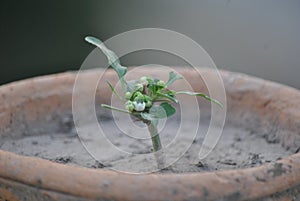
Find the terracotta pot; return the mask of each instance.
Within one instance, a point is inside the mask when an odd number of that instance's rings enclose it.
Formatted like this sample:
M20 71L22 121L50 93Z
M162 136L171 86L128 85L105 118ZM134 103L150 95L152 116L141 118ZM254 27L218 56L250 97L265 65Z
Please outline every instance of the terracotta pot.
M0 151L0 200L96 200L261 200L290 200L299 199L300 177L300 154L298 154L300 143L300 92L292 88L260 79L235 73L221 71L221 76L224 81L227 97L227 107L228 121L236 122L245 127L250 126L258 132L268 133L280 141L283 146L296 153L279 161L262 165L258 167L234 170L228 170L204 173L174 174L159 174L131 175L108 170L99 170L69 166L34 157L27 157L4 151ZM30 79L5 85L0 88L0 136L2 143L8 138L16 138L28 135L36 135L45 130L58 128L56 119L71 113L73 84L77 73L66 73ZM184 68L177 70L189 80L195 90L205 90L204 84L200 82L197 74ZM110 94L108 87L100 84L98 90L99 94ZM90 79L96 79L94 70L83 73ZM110 71L105 74L111 80L116 80L116 74ZM99 96L100 102L109 102L109 96ZM213 72L208 69L198 69L204 74L209 75ZM159 69L151 69L151 74L160 74Z

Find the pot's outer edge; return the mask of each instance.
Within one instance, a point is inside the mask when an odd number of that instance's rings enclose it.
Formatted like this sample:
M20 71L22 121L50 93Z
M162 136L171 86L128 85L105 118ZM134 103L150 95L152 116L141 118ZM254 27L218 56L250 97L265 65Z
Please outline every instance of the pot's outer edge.
M36 158L21 156L0 150L0 178L18 182L32 186L37 186L42 189L93 199L97 199L102 198L116 200L166 200L166 198L174 200L215 200L219 198L223 198L223 200L241 200L259 198L273 194L295 186L300 185L300 155L296 154L275 163L263 165L259 167L239 170L218 171L213 173L158 175L154 174L144 175L132 175L122 174L107 170L93 170L85 168L73 167L55 163L45 160ZM266 98L266 102L257 101L261 103L252 107L259 112L261 107L268 107L273 110L277 108L280 113L278 123L290 125L290 130L296 132L299 127L299 107L300 93L295 89L278 84L244 75L222 71L221 74L223 78L228 95L234 94L231 90L236 90L227 86L234 84L239 84L241 92L251 90L251 86L248 86L249 80L253 85L261 87L262 92L273 89L275 97ZM63 73L65 74L54 75L17 82L0 87L0 111L1 127L9 127L10 118L3 116L4 112L11 107L13 102L6 102L14 97L20 97L19 102L14 104L22 104L26 99L30 90L35 91L43 90L43 87L47 87L48 91L53 87L53 92L60 91L63 93L71 93L68 86L74 83L75 73ZM253 102L248 102L246 98L240 107L245 107ZM290 136L282 136L284 143L289 143ZM210 73L210 69L198 69L204 73ZM293 116L294 122L290 120L287 116ZM71 106L65 105L61 107L69 108ZM33 116L33 120L37 117Z
M237 170L230 170L207 173L171 174L159 175L155 174L141 175L137 175L123 174L108 170L96 170L76 167L53 163L42 159L22 156L0 150L0 172L1 178L18 182L41 189L76 196L93 199L132 200L166 200L166 198L172 198L172 200L216 200L220 198L224 200L242 200L260 198L292 187L300 184L300 154L293 155L289 157L271 164L267 164L259 167Z

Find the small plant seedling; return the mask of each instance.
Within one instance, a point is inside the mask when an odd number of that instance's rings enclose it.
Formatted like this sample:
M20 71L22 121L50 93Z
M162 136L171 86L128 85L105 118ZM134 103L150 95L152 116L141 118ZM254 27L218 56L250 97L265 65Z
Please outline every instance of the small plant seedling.
M120 81L123 93L122 95L118 94L117 92L110 82L107 82L108 86L119 99L124 102L124 109L114 107L110 105L102 104L101 107L129 114L135 119L144 123L147 125L152 141L153 150L159 170L160 169L165 167L165 159L162 150L162 146L157 128L159 119L167 118L175 114L176 110L171 104L178 104L177 95L185 94L186 95L199 96L222 107L222 104L218 101L211 98L203 93L187 91L174 91L167 88L175 82L175 81L183 77L172 71L169 74L169 79L166 81L160 80L146 75L136 80L126 81L124 77L127 72L127 68L121 65L117 55L106 47L102 41L94 37L89 36L84 39L90 43L98 47L106 56L108 60L108 64L116 71Z

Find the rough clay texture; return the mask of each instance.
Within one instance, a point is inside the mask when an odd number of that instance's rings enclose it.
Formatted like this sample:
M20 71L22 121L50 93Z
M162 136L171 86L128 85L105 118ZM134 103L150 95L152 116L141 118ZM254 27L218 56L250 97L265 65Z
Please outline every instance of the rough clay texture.
M97 162L89 156L79 141L71 121L70 115L72 99L72 92L75 74L69 73L23 81L0 87L0 132L1 138L0 145L1 149L10 151L0 151L0 200L186 200L299 200L300 171L299 146L300 142L299 129L300 110L299 106L300 94L297 90L277 84L238 74L226 72L221 72L227 95L227 118L224 131L220 141L212 153L205 160L196 160L203 137L200 132L206 132L209 116L210 105L200 100L201 115L200 128L197 139L193 139L189 132L181 139L178 148L186 143L192 142L192 147L185 155L168 169L156 174L138 175L129 175L108 170L106 168L143 165L139 158L132 157L128 164L128 158L120 158L113 156L106 161ZM114 129L110 114L99 112L97 117L102 124L111 134L110 138L115 146L132 152L141 153L149 153L150 142L129 143L119 130ZM185 77L196 91L206 91L203 82L197 74L190 69L178 68L178 72ZM166 145L174 135L178 125L178 117L174 117L171 122L167 122L165 131L161 138ZM97 91L96 102L109 103L110 92L104 83L100 82ZM136 76L149 73L155 76L161 73L159 69L146 70L139 72ZM90 81L97 79L97 71L90 71L85 74ZM214 74L210 69L199 69L200 73L208 78ZM116 75L108 71L105 75L114 84ZM16 155L9 152L13 152L20 154L34 157L27 157ZM127 133L133 132L129 126ZM80 168L84 166L90 168Z
M175 154L168 157L176 162L169 167L161 171L164 173L173 173L200 172L251 167L259 166L265 163L270 163L292 154L292 152L288 151L278 143L274 142L270 142L252 131L226 124L221 137L217 145L209 156L202 160L197 159L203 141L203 137L207 129L206 121L200 125L199 129L199 133L195 138L194 133L186 132L184 136L180 138L179 143L172 145L178 147L179 150L181 146L191 146L187 152L181 157ZM2 144L1 149L23 155L38 157L59 163L92 168L104 168L120 170L125 169L131 170L133 165L135 170L144 171L147 158L136 157L135 155L131 155L126 158L119 155L115 155L108 153L107 159L99 161L95 160L85 149L80 140L74 127L72 126L67 133L47 133L42 135L23 137L25 138L7 140ZM112 120L107 120L102 123L102 127L107 136L116 147L127 152L138 154L146 154L151 152L151 139L142 139L134 141L124 133L132 134L131 124L127 126L123 132L118 129ZM161 135L161 141L166 147L176 136L179 124L179 119L173 118L165 126L167 127ZM64 124L72 125L70 116L68 121L64 117ZM86 126L93 132L93 127ZM155 160L151 162L155 165ZM187 125L191 127L194 125Z

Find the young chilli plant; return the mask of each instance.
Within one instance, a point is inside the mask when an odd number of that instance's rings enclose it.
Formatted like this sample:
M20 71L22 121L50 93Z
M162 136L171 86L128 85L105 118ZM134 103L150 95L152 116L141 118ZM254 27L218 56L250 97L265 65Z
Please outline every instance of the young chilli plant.
M129 114L138 121L141 121L146 124L151 136L154 154L157 162L158 168L165 168L165 160L162 151L162 146L157 128L159 119L167 118L176 113L176 109L171 104L179 104L176 96L182 94L195 96L199 96L222 107L222 104L218 101L213 99L202 93L186 91L174 91L167 88L174 83L177 79L182 79L182 77L174 72L173 71L169 73L169 79L165 81L154 78L150 76L144 76L136 80L126 81L124 77L127 72L127 68L121 65L117 55L106 47L102 41L94 37L88 36L85 40L101 49L108 59L108 63L116 72L119 78L123 92L122 96L117 92L110 82L107 82L112 92L124 102L124 109L114 107L110 105L102 104L101 106L104 108L110 109Z

